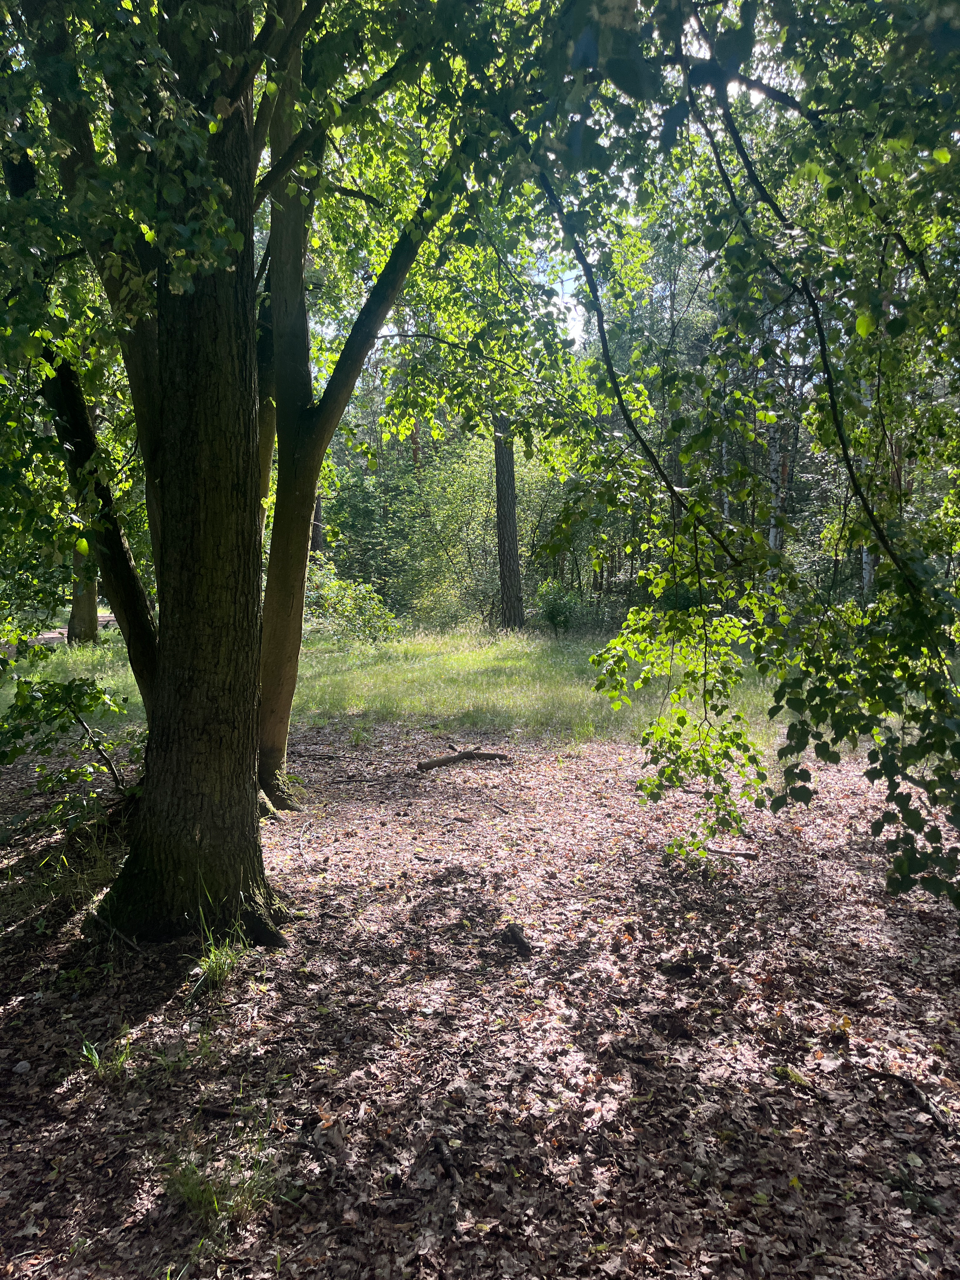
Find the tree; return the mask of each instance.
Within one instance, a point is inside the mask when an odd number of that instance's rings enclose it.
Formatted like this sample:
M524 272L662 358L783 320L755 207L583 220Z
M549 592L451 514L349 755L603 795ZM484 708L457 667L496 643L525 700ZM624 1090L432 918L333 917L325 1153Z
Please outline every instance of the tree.
M501 625L507 630L520 629L524 624L522 586L517 529L517 504L513 446L512 440L507 439L502 423L495 431L494 442L496 489L496 519L500 585Z
M645 739L657 773L641 785L651 799L690 776L700 777L716 825L738 825L737 800L808 803L814 791L808 749L823 764L837 762L842 742L868 740L866 777L886 787L888 806L873 834L891 826L889 887L896 893L919 885L960 905L960 825L955 727L960 701L953 673L956 627L956 525L945 477L952 473L957 419L957 160L953 101L960 51L957 15L934 4L870 6L744 2L737 7L655 3L593 10L572 4L560 19L573 47L565 107L550 132L529 136L546 202L582 274L584 297L598 323L597 375L628 440L629 466L597 467L599 494L633 491L654 505L645 578L651 603L633 614L619 640L600 655L601 683L621 699L629 686L672 671L672 707ZM615 361L625 336L615 310L625 291L610 220L629 168L641 180L639 207L669 200L680 214L671 229L709 277L717 323L698 366L685 365L634 322L626 366ZM729 702L748 645L760 673L776 679L769 713L791 712L783 748L785 788L766 788L760 759ZM832 570L810 574L810 545L796 538L785 503L796 457L810 459L842 501L823 534L832 546ZM659 442L634 400L640 385L660 394L668 419ZM689 597L686 608L664 607L682 585Z
M3 151L7 196L2 260L5 282L4 354L23 382L40 377L74 486L96 498L93 547L108 598L123 628L151 724L145 780L129 857L101 908L102 919L123 932L147 938L241 918L254 938L278 941L258 843L258 776L283 797L283 762L302 620L305 571L320 464L364 362L428 234L446 215L470 171L482 185L495 169L500 142L483 123L483 101L525 52L540 15L517 21L510 58L493 10L445 0L416 14L370 6L287 3L265 13L255 35L251 6L62 6L58 0L30 0L4 12ZM158 633L103 471L84 383L86 355L105 329L122 358L143 469L161 626ZM337 231L326 202L334 198L384 213L365 235L373 277L318 397L312 386L304 276L307 231ZM349 163L351 133L358 153L389 189L385 201L322 171L329 154ZM278 466L261 654L260 533L275 432ZM255 247L265 228L256 211L270 206L269 239L256 265ZM257 332L256 285L265 278L269 289ZM268 138L270 165L259 165Z
M71 610L67 630L67 644L81 644L97 641L99 625L97 579L95 573L92 579L85 570L86 555L75 547L73 558L73 569L74 573Z

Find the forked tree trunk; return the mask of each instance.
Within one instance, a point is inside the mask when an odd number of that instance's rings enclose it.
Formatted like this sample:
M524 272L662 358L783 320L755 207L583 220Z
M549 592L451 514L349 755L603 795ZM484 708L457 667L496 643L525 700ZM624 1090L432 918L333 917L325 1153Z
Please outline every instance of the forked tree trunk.
M452 159L438 177L434 189L426 196L418 212L399 235L390 256L353 325L319 403L300 407L308 377L305 305L301 312L303 259L296 260L293 231L283 241L285 249L273 244L274 222L271 227L271 278L277 386L277 482L269 565L264 600L259 775L261 788L277 807L293 807L286 781L286 748L301 645L307 562L321 465L369 353L404 284L420 247L440 217L448 210L461 174ZM295 198L289 202L291 224L296 216ZM286 333L284 373L279 363ZM279 299L281 291L286 299L283 322ZM295 289L300 288L301 304L295 304Z
M96 573L90 574L87 570L87 557L74 549L73 558L73 568L74 572L71 610L67 630L67 643L71 645L96 642L98 635L98 589Z
M524 615L517 524L515 471L513 442L504 436L502 426L495 431L494 442L496 489L496 511L502 626L508 630L524 628Z
M171 288L168 267L161 271L157 287L159 374L160 531L156 570L162 629L146 776L129 855L98 913L110 927L143 940L174 936L202 924L216 928L239 919L256 942L282 942L271 922L271 902L260 849L256 772L260 614L259 476L253 264L251 104L249 92L210 141L210 158L224 185L224 211L244 237L231 268L194 275L192 293ZM185 90L197 96L205 73L204 45L180 44L175 32L191 11L185 4L167 9L168 47ZM227 33L220 27L227 53L247 48L251 37L249 10L241 10ZM185 221L186 209L177 207L173 215Z

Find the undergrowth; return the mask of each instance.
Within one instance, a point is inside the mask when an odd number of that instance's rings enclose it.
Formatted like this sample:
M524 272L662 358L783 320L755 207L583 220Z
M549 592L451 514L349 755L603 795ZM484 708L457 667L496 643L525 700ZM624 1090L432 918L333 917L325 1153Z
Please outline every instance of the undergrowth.
M225 1150L210 1146L203 1146L179 1155L163 1167L163 1180L167 1194L208 1230L223 1231L245 1225L271 1200L277 1185L276 1151L268 1145L265 1132L256 1128L238 1143Z

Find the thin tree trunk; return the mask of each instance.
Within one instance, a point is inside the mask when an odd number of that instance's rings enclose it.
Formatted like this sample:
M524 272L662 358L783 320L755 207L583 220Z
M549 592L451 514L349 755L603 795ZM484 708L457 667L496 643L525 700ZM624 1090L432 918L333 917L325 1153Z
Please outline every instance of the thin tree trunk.
M312 526L311 525L310 554L322 552L324 545L324 537L322 521L322 496L318 493L315 504Z
M302 416L313 400L304 276L308 207L301 203L299 189L276 197L271 208L270 251L270 307L272 316L275 387L275 425L277 444L277 484L270 557L264 601L264 640L261 658L264 723L274 724L278 697L292 705L300 649L307 552L311 539L309 527L298 545L290 541L290 511L303 509L309 492L311 518L318 480L302 457ZM273 113L270 131L271 154L276 158L284 154L295 133L294 103L300 75L300 57L296 54L289 67ZM275 807L298 809L285 778L286 727L281 758L277 761L261 731L260 784ZM302 0L282 0L277 13L286 28L295 22ZM280 680L270 679L280 665Z
M67 630L67 644L72 645L96 642L98 638L98 593L96 572L92 577L86 571L87 557L75 549L73 555L73 568L74 572L71 610Z
M156 569L162 626L155 700L144 785L129 855L98 913L107 924L131 936L152 939L174 936L201 925L217 929L239 919L255 941L274 944L283 941L271 923L271 901L260 849L256 770L260 613L259 467L253 266L252 98L248 92L211 140L208 157L222 185L224 211L244 239L230 266L195 275L190 293L171 286L168 265L161 270L157 285L157 324L161 395L158 409L164 477L159 489L160 531ZM185 3L167 8L161 31L182 84L197 91L205 76L206 46L178 38L192 11ZM251 39L250 10L243 9L219 28L227 52L245 50Z
M506 438L501 425L495 432L494 441L496 487L496 516L501 604L501 623L504 628L510 630L524 628L524 614L517 523L514 449L512 440Z
M157 662L157 632L154 617L124 534L114 514L111 488L97 475L93 476L93 490L101 509L90 539L106 595L128 647L128 655L149 724ZM91 481L84 471L98 449L95 430L77 373L66 359L59 362L50 347L43 354L57 374L43 383L41 392L54 414L54 426L64 454L70 483L79 494ZM155 344L150 348L150 335L156 332L152 321L144 320L120 340L125 360L133 359L131 383L142 451L146 457L154 395L146 393L148 376L155 373ZM61 175L65 192L73 191L79 166L91 159L93 139L77 100L61 95L54 85L52 114L74 139L75 153L62 161ZM32 159L25 153L16 164L4 156L3 175L11 199L22 199L36 188L36 170ZM47 68L63 67L69 41L65 25L60 25L52 42L41 38L38 47L44 50ZM121 286L111 272L105 281L108 294ZM94 262L102 268L100 245L89 246ZM25 8L32 22L40 16L35 4ZM154 486L148 476L147 499L148 515ZM155 393L155 377L149 391Z
M259 527L261 542L263 538L276 438L276 383L273 345L274 341L270 298L268 293L262 300L259 310L257 336L258 422L260 491Z
M157 628L150 602L139 576L126 538L113 509L113 497L109 486L94 472L93 485L100 511L89 535L104 592L127 646L128 658L142 698L148 725L151 720L157 674L158 654ZM79 492L90 483L88 465L96 454L97 442L94 427L77 373L67 361L60 361L54 378L44 381L42 392L54 415L54 426L65 457L70 484ZM45 354L50 363L56 362L51 350Z

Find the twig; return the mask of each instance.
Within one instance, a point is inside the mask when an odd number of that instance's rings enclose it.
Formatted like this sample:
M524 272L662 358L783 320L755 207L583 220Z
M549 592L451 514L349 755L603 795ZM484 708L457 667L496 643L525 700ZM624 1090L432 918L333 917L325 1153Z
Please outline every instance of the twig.
M542 168L539 175L542 189L555 213L561 229L570 239L575 257L582 271L594 308L604 366L624 422L672 499L682 511L690 516L695 527L699 526L735 566L743 567L743 562L729 547L723 538L712 529L679 492L651 446L641 432L626 402L620 379L616 372L609 348L603 307L595 275L578 237L546 172Z
M302 842L304 833L310 824L309 820L308 822L304 823L300 830L298 840L298 853L301 859L305 861L305 856L303 852Z
M74 713L76 719L89 738L97 754L103 759L111 774L117 788L124 796L126 793L126 786L123 779L113 761L100 744L93 732L79 714Z
M416 766L417 770L423 772L437 768L448 766L471 760L498 760L512 764L512 758L500 752L490 752L478 750L463 750L451 755L434 758L418 762Z
M711 853L726 856L737 856L752 861L758 861L760 855L743 851L732 849L727 849L705 843L704 847Z
M432 1144L435 1151L439 1157L442 1166L454 1184L459 1190L463 1185L463 1179L456 1166L451 1148L441 1136L435 1134Z
M949 1133L952 1127L950 1121L952 1117L948 1111L949 1120L944 1118L942 1113L945 1109L941 1108L930 1099L913 1080L893 1072L877 1069L864 1064L857 1064L865 1072L872 1077L898 1083L903 1087L905 1092L913 1094L920 1109L930 1116L933 1121L943 1133Z

